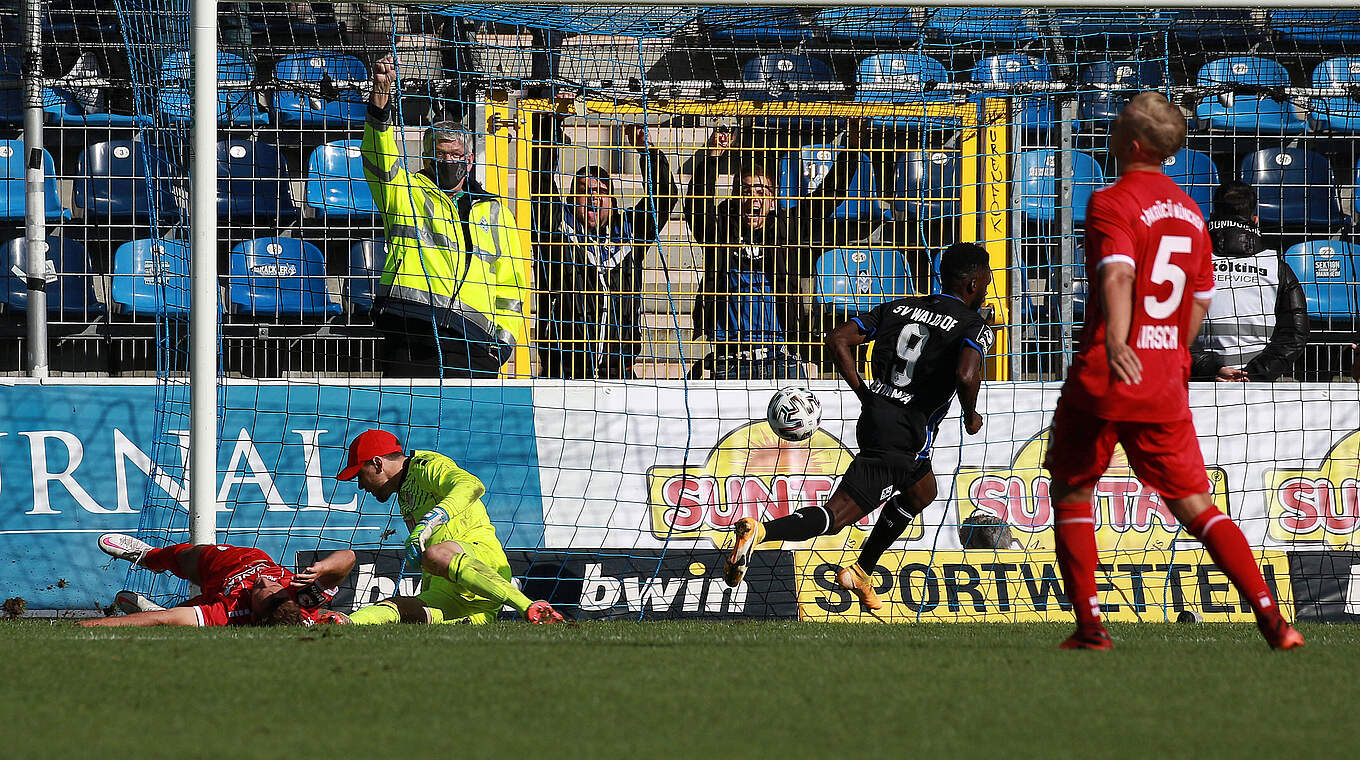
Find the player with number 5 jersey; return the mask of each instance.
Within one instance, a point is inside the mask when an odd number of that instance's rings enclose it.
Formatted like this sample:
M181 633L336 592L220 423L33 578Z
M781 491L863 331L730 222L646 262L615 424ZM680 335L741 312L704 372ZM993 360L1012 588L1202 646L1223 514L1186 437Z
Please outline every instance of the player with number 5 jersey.
M1077 631L1060 645L1063 649L1110 649L1113 644L1102 622L1095 578L1097 558L1091 497L1118 444L1122 445L1136 476L1159 493L1172 513L1204 547L1253 608L1262 634L1273 648L1288 649L1303 645L1303 639L1283 618L1240 529L1214 506L1188 402L1189 352L1213 296L1211 245L1198 205L1161 171L1162 162L1184 144L1186 125L1180 110L1159 93L1148 91L1132 97L1111 126L1110 149L1120 164L1120 179L1091 195L1086 216L1086 271L1092 289L1080 342L1056 409L1045 464L1051 475L1056 555L1078 625Z
M803 508L787 516L764 523L747 516L734 525L735 544L726 564L724 578L733 587L741 581L754 547L763 541L801 541L836 533L882 506L882 511L855 564L838 570L837 583L858 597L862 606L873 611L882 607L871 580L879 557L937 496L937 485L929 457L932 442L955 394L959 397L965 430L972 436L980 431L983 421L976 409L983 360L992 346L994 335L979 312L992 278L987 251L974 243L956 243L941 258L942 293L892 300L850 319L827 335L826 344L841 376L860 400L861 410L857 431L859 450L827 504ZM865 380L859 375L854 348L872 339L872 380Z

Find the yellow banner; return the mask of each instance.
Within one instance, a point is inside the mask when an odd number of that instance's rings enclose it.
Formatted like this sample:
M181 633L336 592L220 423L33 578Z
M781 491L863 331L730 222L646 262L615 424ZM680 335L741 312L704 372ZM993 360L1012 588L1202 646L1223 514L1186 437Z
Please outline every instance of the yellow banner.
M744 516L766 521L783 517L805 507L822 506L835 490L853 457L843 443L822 429L805 441L786 441L775 435L766 421L756 421L737 428L714 445L702 466L654 466L647 471L652 535L659 539L706 538L719 548L731 538L731 526ZM854 549L860 546L877 518L877 509L836 534L799 543L797 548ZM920 539L924 530L917 520L903 536L908 540ZM781 549L781 542L768 542L757 548L764 550ZM782 543L783 549L796 548Z
M1004 469L960 468L955 477L955 497L950 503L957 511L954 522L959 525L975 512L991 515L1010 525L1014 536L1025 549L1053 549L1050 479L1043 463L1049 441L1049 429L1044 429L1026 442L1017 453L1011 465ZM1134 475L1122 446L1116 445L1108 468L1094 488L1092 501L1098 547L1103 550L1139 551L1169 549L1175 540L1187 537L1161 496ZM1213 503L1226 514L1230 514L1226 472L1220 467L1206 467Z
M1265 477L1269 537L1278 541L1298 545L1318 545L1334 549L1360 549L1360 430L1338 441L1317 469L1302 468L1270 470Z
M884 608L876 612L864 611L852 595L835 584L835 574L841 564L854 562L856 553L843 551L797 551L794 557L800 620L828 622L1016 622L1073 620L1053 552L973 551L900 551L884 553L874 577ZM1097 573L1097 586L1105 620L1157 622L1172 621L1186 609L1201 614L1205 621L1253 622L1252 611L1204 551L1192 551L1102 552ZM1259 552L1256 559L1284 614L1292 619L1294 610L1287 553Z

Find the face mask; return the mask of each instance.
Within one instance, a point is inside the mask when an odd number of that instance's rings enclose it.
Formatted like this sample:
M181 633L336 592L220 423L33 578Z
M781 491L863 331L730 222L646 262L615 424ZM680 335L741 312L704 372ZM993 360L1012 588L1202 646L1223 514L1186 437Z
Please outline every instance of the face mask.
M466 161L435 161L435 180L439 188L447 192L459 189L468 175L468 166Z

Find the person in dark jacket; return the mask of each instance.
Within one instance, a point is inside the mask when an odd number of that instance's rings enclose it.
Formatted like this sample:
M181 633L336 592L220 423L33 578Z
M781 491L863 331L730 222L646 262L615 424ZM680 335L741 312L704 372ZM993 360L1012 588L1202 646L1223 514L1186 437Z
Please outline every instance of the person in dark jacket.
M1242 381L1273 381L1291 372L1292 366L1308 342L1309 324L1305 295L1294 272L1276 250L1268 249L1257 227L1257 196L1252 185L1229 179L1215 190L1214 211L1208 224L1213 246L1215 293L1198 339L1191 347L1193 380Z
M711 339L715 349L707 361L713 379L806 379L802 362L786 348L800 312L798 280L811 275L819 253L867 237L879 222L833 218L832 213L846 198L851 179L858 166L862 124L852 121L846 134L846 150L840 151L822 185L810 197L788 208L780 208L777 179L760 160L732 156L737 143L731 130L717 129L706 147L696 152L684 212L695 241L703 247L704 268L694 311L694 335ZM732 199L718 202L718 174L733 173Z
M563 200L556 184L557 146L565 143L560 120L547 115L537 121L532 193L534 197L534 245L537 276L538 353L541 375L554 378L617 379L633 377L633 364L641 348L642 276L645 251L655 244L678 194L665 153L648 145L646 129L631 125L624 128L624 141L639 152L647 178L639 200L631 209L620 209L611 174L601 166L585 166L575 173L569 197Z

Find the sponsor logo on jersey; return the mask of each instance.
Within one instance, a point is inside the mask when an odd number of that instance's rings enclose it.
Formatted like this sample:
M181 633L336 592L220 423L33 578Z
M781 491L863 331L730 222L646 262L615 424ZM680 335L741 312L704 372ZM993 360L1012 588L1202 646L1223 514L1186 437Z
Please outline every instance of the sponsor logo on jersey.
M1360 548L1360 431L1354 431L1336 443L1316 469L1300 467L1268 470L1264 477L1267 496L1268 537L1289 545L1305 544L1341 549Z
M731 525L745 516L763 520L780 518L805 507L820 506L831 496L854 456L843 443L822 429L805 441L791 442L778 438L764 420L747 423L725 436L711 449L703 465L651 467L647 472L652 535L660 539L707 539L719 547L730 538ZM811 548L857 548L863 541L877 516L875 511L834 536L822 536L801 545ZM920 538L923 529L915 522L905 538ZM779 548L780 542L768 542L760 548Z
M1187 222L1199 230L1204 230L1205 222L1201 213L1197 207L1191 209L1174 200L1168 199L1155 202L1141 212L1140 219L1146 226L1151 227L1157 222L1170 218L1176 219Z
M955 477L954 498L949 502L957 511L951 520L956 526L976 511L995 516L1010 526L1014 535L1025 549L1050 549L1054 546L1049 475L1042 465L1049 441L1049 431L1045 429L1024 443L1006 469L960 468ZM1109 467L1094 489L1093 506L1098 547L1104 550L1138 550L1171 548L1174 541L1187 538L1160 495L1133 475L1122 446L1116 445ZM1218 467L1206 467L1213 503L1225 514L1229 512L1226 471Z
M835 574L844 558L841 552L799 551L794 554L800 620L851 622L964 622L1071 621L1071 612L1053 551L965 551L888 551L880 559L872 579L885 608L876 612L863 611L850 593L835 583ZM1185 609L1199 613L1205 621L1254 621L1252 610L1203 550L1103 552L1097 567L1097 597L1103 618L1115 621L1172 621ZM1289 557L1284 551L1256 553L1265 580L1287 617L1294 617Z

